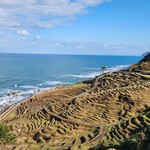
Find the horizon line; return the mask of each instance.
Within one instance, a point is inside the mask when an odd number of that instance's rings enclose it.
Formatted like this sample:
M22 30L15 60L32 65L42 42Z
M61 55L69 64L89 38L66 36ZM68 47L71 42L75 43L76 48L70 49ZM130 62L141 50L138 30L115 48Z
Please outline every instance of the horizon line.
M25 53L11 52L0 52L0 54L18 54L19 56L19 54L34 55L69 55L74 56L72 55L81 56L127 56L131 57L129 56L133 57L133 56L137 57L141 57L142 55L143 54L139 55L122 55L118 54L120 55L112 54L71 54L67 53L67 54L62 53L58 54L54 53Z

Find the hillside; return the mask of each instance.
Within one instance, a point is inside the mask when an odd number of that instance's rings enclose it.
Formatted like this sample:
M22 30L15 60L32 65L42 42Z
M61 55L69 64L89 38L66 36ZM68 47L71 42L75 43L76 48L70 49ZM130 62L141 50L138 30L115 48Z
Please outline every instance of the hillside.
M118 147L126 142L129 144L136 136L137 140L143 138L143 139L137 149L141 149L142 143L146 137L150 126L150 53L143 58L140 62L132 66L127 70L103 74L93 79L71 85L61 86L55 89L51 89L35 96L29 98L8 108L0 116L0 122L10 128L12 134L17 136L15 143L7 145L1 145L0 149L27 150L73 150L104 149L112 147ZM150 140L147 145L145 143L146 148L150 147ZM131 148L126 146L128 150Z

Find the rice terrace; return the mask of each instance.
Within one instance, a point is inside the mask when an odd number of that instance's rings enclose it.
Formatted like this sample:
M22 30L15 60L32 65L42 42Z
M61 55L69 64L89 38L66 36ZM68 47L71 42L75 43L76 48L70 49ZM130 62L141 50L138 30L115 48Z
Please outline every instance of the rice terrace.
M115 147L120 145L124 141L130 140L137 134L143 136L143 142L146 136L146 131L149 130L150 122L150 53L138 63L130 67L126 70L103 74L93 79L81 82L71 85L58 86L57 88L48 90L11 106L1 113L0 118L1 123L9 127L11 134L15 135L16 137L15 141L11 144L1 145L1 149L26 150L46 149L63 150L93 149Z

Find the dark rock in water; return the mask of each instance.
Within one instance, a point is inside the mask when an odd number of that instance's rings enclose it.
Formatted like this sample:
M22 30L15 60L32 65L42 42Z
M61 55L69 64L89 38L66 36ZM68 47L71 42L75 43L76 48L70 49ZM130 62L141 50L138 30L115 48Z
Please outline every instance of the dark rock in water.
M8 93L7 96L17 96L18 92L11 92L13 93Z
M101 69L102 70L106 70L108 68L106 66L102 66Z

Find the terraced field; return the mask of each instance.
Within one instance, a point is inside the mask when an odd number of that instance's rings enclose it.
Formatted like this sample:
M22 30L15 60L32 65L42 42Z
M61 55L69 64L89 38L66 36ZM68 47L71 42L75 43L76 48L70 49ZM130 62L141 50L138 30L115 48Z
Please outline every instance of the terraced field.
M148 128L150 125L150 73L149 75L150 68L146 67L150 62L142 63L141 61L138 65L142 65L143 69L136 66L132 67L128 70L104 74L96 77L96 78L72 85L62 86L49 90L25 100L10 107L0 115L0 122L10 127L12 133L17 136L16 142L12 145L0 146L1 149L26 150L44 150L48 149L61 150L76 150L81 149L86 150L101 143L115 143L122 139L126 139L136 133L140 132L144 128Z

